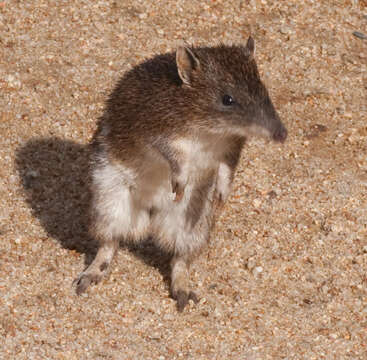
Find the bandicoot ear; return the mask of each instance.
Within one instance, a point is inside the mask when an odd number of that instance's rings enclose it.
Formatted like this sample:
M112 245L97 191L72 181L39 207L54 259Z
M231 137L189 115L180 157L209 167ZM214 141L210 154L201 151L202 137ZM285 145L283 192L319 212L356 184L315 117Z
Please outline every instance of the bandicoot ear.
M254 40L250 35L247 41L246 48L248 51L250 55L250 56L254 56L255 54L255 42Z
M193 71L199 69L200 65L199 61L190 49L186 47L180 46L176 52L176 61L179 75L184 84L189 85L191 84L192 76Z

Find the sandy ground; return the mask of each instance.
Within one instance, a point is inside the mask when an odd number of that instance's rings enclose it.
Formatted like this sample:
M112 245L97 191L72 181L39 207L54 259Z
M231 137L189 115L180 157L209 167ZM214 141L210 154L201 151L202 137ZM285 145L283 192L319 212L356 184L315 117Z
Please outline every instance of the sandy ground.
M367 35L366 0L274 1L156 1L11 1L0 1L0 318L0 359L367 359L367 40L352 34L355 30ZM109 277L80 297L76 296L71 283L93 256L94 245L86 233L86 210L88 206L88 144L107 96L120 75L146 57L173 49L183 40L193 44L244 43L250 33L256 38L258 64L279 112L290 133L285 146L254 140L244 150L231 197L218 221L210 246L193 265L191 280L201 298L199 305L190 304L183 314L177 314L174 300L170 299L167 261L149 245L139 249L120 249Z

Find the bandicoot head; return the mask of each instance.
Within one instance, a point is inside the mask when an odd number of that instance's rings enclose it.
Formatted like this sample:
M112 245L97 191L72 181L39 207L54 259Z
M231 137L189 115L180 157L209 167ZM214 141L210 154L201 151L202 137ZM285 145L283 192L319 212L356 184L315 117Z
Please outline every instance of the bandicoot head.
M197 48L181 47L177 48L176 57L177 69L187 95L190 95L192 109L199 109L208 113L208 119L204 127L209 127L211 132L220 133L233 133L246 136L251 134L267 136L278 142L285 142L287 135L287 131L280 119L273 105L266 88L260 78L254 56L255 48L254 40L250 36L245 46L229 46L221 45L217 47Z

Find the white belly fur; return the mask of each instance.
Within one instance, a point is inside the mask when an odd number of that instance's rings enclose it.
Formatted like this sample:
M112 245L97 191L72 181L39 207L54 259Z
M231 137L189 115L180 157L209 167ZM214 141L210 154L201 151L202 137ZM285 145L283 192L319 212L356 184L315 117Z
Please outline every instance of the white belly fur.
M151 235L156 243L165 250L175 253L186 254L198 251L206 242L211 220L212 204L215 188L215 180L208 192L208 199L205 203L199 219L193 228L186 219L186 214L191 195L196 183L197 175L200 171L197 164L204 164L194 156L195 150L188 144L182 144L188 146L192 155L184 165L182 173L186 179L186 184L183 198L178 202L174 201L175 195L172 191L169 177L154 189L154 193L146 197L140 195L145 191L136 187L139 182L135 171L120 164L111 164L106 161L95 168L93 173L94 205L96 212L99 231L103 232L105 236L127 240L138 241ZM201 153L196 151L196 155ZM154 212L150 212L154 207Z

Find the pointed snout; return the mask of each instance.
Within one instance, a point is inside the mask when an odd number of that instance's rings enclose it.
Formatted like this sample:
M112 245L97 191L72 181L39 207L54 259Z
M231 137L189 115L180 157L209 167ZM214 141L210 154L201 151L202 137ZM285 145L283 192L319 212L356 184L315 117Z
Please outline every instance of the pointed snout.
M271 139L277 142L284 143L287 137L288 132L286 128L283 124L269 96L267 96L264 102L260 106L262 118L263 126L268 129L269 133Z
M280 124L276 129L273 134L273 140L277 142L284 143L287 137L287 130L284 126L284 125L280 123Z
M254 111L256 115L254 117L254 123L265 130L266 136L267 137L276 142L284 143L287 137L288 132L286 128L283 124L270 98L265 89L264 91L266 95L264 99L255 107Z

